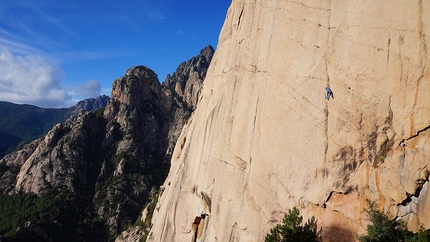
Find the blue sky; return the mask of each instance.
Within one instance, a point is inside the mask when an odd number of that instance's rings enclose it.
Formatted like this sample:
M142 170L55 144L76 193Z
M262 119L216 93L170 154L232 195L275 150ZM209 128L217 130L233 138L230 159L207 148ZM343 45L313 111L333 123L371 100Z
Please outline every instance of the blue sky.
M0 0L0 101L30 104L42 107L68 107L80 100L105 94L110 95L113 80L124 75L127 68L138 65L145 65L157 72L160 82L164 81L166 75L174 72L180 63L198 55L199 51L209 44L216 48L219 34L231 0L97 0L71 0L67 1L49 0Z

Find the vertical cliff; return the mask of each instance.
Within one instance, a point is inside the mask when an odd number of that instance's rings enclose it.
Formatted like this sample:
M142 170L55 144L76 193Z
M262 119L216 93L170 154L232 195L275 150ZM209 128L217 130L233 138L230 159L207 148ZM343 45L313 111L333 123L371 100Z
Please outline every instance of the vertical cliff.
M210 65L199 104L177 142L172 158L170 171L159 200L149 241L262 241L268 230L281 220L283 213L296 205L305 217L315 216L321 229L324 241L354 241L355 235L363 233L368 222L364 210L366 198L376 201L380 210L405 220L413 231L420 225L430 227L428 182L430 159L430 83L429 66L430 2L421 0L408 2L380 1L339 1L327 0L299 1L269 0L265 1L233 0L220 35L217 50ZM326 85L334 92L334 99L324 99ZM199 216L204 222L196 225Z

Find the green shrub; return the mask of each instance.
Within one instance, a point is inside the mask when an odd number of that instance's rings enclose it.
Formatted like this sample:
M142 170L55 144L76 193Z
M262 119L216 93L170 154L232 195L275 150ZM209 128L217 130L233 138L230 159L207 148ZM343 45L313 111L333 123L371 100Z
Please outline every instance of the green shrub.
M375 203L367 199L367 206L369 206L365 210L371 222L367 227L367 235L358 236L358 240L361 242L380 242L391 241L395 242L399 241L412 242L425 242L430 241L430 230L425 230L422 226L416 234L408 230L407 225L401 220L390 220L388 216L377 209Z
M95 116L98 117L103 117L104 112L105 108L106 107L101 107L103 108L100 108L94 111Z
M425 230L422 226L421 226L417 233L413 234L412 236L408 236L405 241L408 242L429 242L430 240L430 229Z
M271 229L269 234L267 234L265 238L265 242L301 242L305 241L310 242L314 242L320 241L319 233L317 230L317 224L314 216L303 225L302 224L303 217L300 214L299 210L294 206L293 210L289 210L289 212L285 214L281 224L276 225L275 227Z

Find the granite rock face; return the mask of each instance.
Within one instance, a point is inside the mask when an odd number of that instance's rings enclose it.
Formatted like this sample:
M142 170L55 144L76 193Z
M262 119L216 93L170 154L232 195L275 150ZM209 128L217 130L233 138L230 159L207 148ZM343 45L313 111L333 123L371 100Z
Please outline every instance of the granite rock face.
M64 187L74 194L83 194L87 188L88 182L88 172L95 164L96 159L91 159L97 154L99 150L97 143L98 137L103 127L102 122L94 117L93 113L86 115L81 115L71 122L67 122L64 124L57 124L45 137L38 140L37 148L33 149L35 143L31 143L22 150L16 152L18 155L13 165L18 165L26 159L22 165L16 179L15 192L21 191L39 194L50 187ZM29 151L33 151L29 157ZM5 161L9 160L7 155Z
M200 51L199 55L193 57L189 60L180 64L176 70L172 75L168 75L162 85L163 91L170 101L172 99L171 115L173 120L169 129L168 136L169 144L168 142L167 154L170 158L177 140L184 126L195 109L199 100L204 81L211 61L215 51L212 46L209 45Z
M262 241L271 228L282 219L284 213L294 206L298 207L305 219L315 215L325 241L355 241L355 234L363 233L368 223L364 210L366 198L376 201L380 210L405 220L413 231L420 226L430 228L430 208L428 187L430 158L430 82L429 67L430 1L397 2L385 0L376 2L350 1L265 1L233 0L220 35L217 50L210 65L198 107L179 137L172 157L171 168L155 213L149 241ZM208 214L196 237L195 218L203 213ZM335 97L328 100L324 99L326 86L330 86Z
M132 224L136 220L138 212L146 202L152 186L156 186L165 176L163 172L168 164L164 162L167 143L167 134L170 120L168 116L169 110L166 106L167 101L162 91L156 73L145 66L136 66L127 70L124 76L113 81L111 98L103 113L103 117L106 122L104 137L101 144L107 155L103 161L98 176L94 198L98 215L107 220L111 234L117 234L127 224ZM155 170L160 173L155 174Z
M214 54L214 50L212 46L209 45L200 51L200 55L196 56L185 62L181 63L177 69L172 75L168 75L163 83L163 89L168 92L172 94L175 99L177 99L177 102L182 104L192 110L196 108L198 103L202 87L203 87L203 82L206 76L207 70Z

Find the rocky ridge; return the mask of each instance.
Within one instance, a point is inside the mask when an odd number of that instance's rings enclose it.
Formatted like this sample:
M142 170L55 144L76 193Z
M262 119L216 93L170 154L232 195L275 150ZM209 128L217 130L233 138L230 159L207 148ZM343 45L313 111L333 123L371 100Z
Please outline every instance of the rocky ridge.
M69 112L70 116L77 116L81 113L87 111L91 111L96 110L102 108L106 106L110 98L109 96L105 95L101 95L101 96L94 98L88 98L78 102L77 104L70 108L69 107Z
M210 64L212 58L214 54L214 50L212 46L208 46L201 50L198 56L192 58L186 62L181 63L175 72L171 75L167 75L166 79L163 84L164 90L172 94L176 98L178 103L182 103L188 107L192 110L196 108L200 95L203 86L203 82Z
M69 108L42 108L30 105L22 105L6 102L0 102L0 159L17 148L18 145L23 142L28 143L44 135L57 123L64 123L70 116L77 116L82 112L96 110L105 107L108 102L109 97L105 95L94 98L90 98L80 101L76 105Z
M218 45L206 78L199 105L179 138L173 153L170 171L155 211L152 230L148 241L262 241L269 230L282 219L284 213L294 206L298 207L306 219L315 216L320 227L324 241L355 241L355 235L363 233L368 222L364 210L367 198L376 201L381 211L404 220L413 232L421 225L430 228L428 180L430 160L429 144L430 110L429 102L430 82L428 46L430 30L430 2L418 1L399 4L391 1L366 2L358 1L265 1L233 0L220 35ZM334 93L334 99L324 100L324 90L329 85ZM195 219L202 214L208 214L203 225L193 226Z

